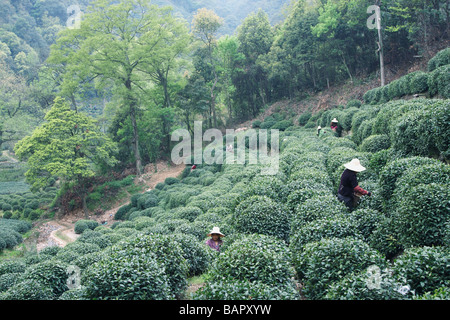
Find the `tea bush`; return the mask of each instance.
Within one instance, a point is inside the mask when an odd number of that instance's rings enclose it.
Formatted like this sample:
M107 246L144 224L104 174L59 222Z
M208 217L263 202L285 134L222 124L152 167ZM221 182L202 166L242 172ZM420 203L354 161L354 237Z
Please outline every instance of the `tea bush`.
M325 195L313 197L308 199L302 203L299 203L295 209L291 219L291 228L293 231L298 229L306 223L313 221L320 218L325 218L329 217L346 212L346 207L340 202L336 199L338 198L331 194L323 194Z
M435 70L440 67L450 64L450 48L446 48L446 49L439 51L434 57L429 60L428 65L428 71L431 72Z
M407 169L423 165L430 164L435 164L439 162L437 160L424 157L408 157L395 160L387 164L381 171L379 177L380 196L386 201L390 199L395 189L397 180L402 176Z
M429 90L429 94L432 96L439 96L444 99L450 99L450 65L446 65L438 68L429 74L428 82Z
M207 270L211 261L211 258L208 251L210 249L203 243L199 242L197 238L193 235L181 233L174 233L173 237L175 238L176 242L178 242L183 252L183 256L187 261L189 267L188 276L193 276L198 275L202 273Z
M288 192L286 189L284 181L276 176L257 176L246 186L240 191L239 195L236 199L237 203L238 203L253 196L266 196L270 198L275 201L285 201Z
M367 241L380 224L383 219L384 219L384 215L380 212L376 210L368 208L363 208L359 207L353 211L348 219L351 219L356 226L357 229L362 236L365 241Z
M145 251L135 247L136 248L115 248L105 254L103 258L86 269L82 274L82 284L84 288L83 295L89 299L108 300L159 300L172 298L167 276L163 264L157 261L156 255Z
M132 207L131 204L127 204L120 207L115 214L114 219L117 220L124 220L126 215Z
M0 275L2 275L10 273L20 273L24 272L27 266L26 265L24 261L20 260L6 260L1 262L0 263Z
M370 234L367 240L368 244L382 254L388 259L391 259L397 255L402 252L403 248L398 236L398 232L395 227L395 223L391 217L382 217L379 223L377 223L375 228Z
M290 229L289 218L289 214L287 209L284 205L265 196L254 196L241 202L236 208L233 214L233 225L238 232L246 233L247 234L256 233L274 236L287 241L289 237Z
M393 148L402 152L406 155L413 156L427 156L437 154L439 153L435 144L435 138L432 131L434 127L432 122L430 110L425 109L411 111L407 113L397 120L397 121L393 126L391 130L391 139Z
M3 295L0 292L0 299L5 300L51 300L55 298L52 289L46 286L41 282L35 279L26 279L28 280L19 281L8 289Z
M185 206L187 207L182 207L175 209L174 210L175 216L179 219L185 219L189 221L189 222L193 222L197 217L203 213L203 212L199 207L193 206Z
M15 247L18 244L22 243L23 239L20 233L12 229L1 228L0 231L0 251L4 249L11 249Z
M450 167L443 163L436 162L436 163L417 166L409 168L397 179L393 196L395 200L395 203L398 203L403 196L408 193L411 188L416 186L420 184L428 184L433 183L446 184L450 182Z
M317 185L317 188L306 188L294 190L290 193L287 199L286 204L287 208L292 212L290 213L294 213L297 206L304 203L304 202L310 198L317 197L319 197L329 192L330 190L326 188L325 188L321 185Z
M21 277L21 273L17 272L18 273L8 273L0 275L0 301L1 299L1 293L8 290L8 289L14 285L19 281Z
M419 71L412 73L409 86L410 86L410 91L412 94L416 94L423 93L428 91L428 73L422 72L423 71Z
M319 241L324 238L336 238L357 237L361 237L355 223L351 218L344 214L337 214L330 217L316 219L301 226L296 230L292 230L292 234L289 246L294 256L302 251L305 245L310 242Z
M112 241L105 235L100 232L89 229L83 232L77 240L77 242L89 244L94 244L92 245L98 246L99 249L103 249L112 245Z
M448 247L426 247L413 248L409 248L395 260L392 268L395 276L399 278L404 278L413 291L418 295L438 289L443 286L450 286L449 259L448 260L450 252Z
M375 153L382 150L389 149L389 148L391 144L389 136L382 134L380 135L372 135L364 139L359 147L362 152L366 152Z
M79 220L75 223L74 230L76 234L80 234L84 232L86 230L91 229L89 230L94 230L99 224L98 222L94 220L82 219L83 220Z
M183 252L179 245L173 237L165 234L157 234L149 235L138 233L137 234L128 238L124 241L118 243L116 249L124 252L125 255L128 250L132 253L136 250L144 255L155 254L157 262L164 268L171 294L175 297L180 296L187 286L187 280L186 280L189 269L188 263L183 256Z
M331 285L343 276L362 271L372 265L376 265L383 269L386 265L386 260L375 250L371 248L363 241L349 237L344 239L332 238L328 238L306 244L303 251L294 260L294 264L298 275L303 284L303 294L309 299L323 299L326 295Z
M353 117L359 110L359 107L352 107L343 111L343 115L341 116L340 123L344 131L350 131L352 127L352 123Z
M450 189L448 184L438 184L433 183L429 184L421 184L410 189L399 201L398 208L393 214L394 220L394 224L397 230L399 238L402 244L406 246L422 246L441 245L446 233L445 224L450 218Z
M413 297L414 300L450 300L450 287L448 286L444 286L442 287L437 289L431 292L428 292L422 295L416 296Z
M358 273L353 273L330 285L330 286L324 299L331 300L401 300L410 299L410 295L403 294L400 289L403 287L403 284L393 277L390 271L386 269L382 270L377 266L369 266L367 269Z
M46 287L51 288L53 296L58 296L68 289L67 284L67 280L68 276L66 271L68 266L60 261L52 261L44 261L37 264L31 266L26 269L23 275L22 279L25 280L37 281L41 283Z
M235 241L230 245L224 253L219 255L215 260L207 276L208 281L207 285L223 279L227 281L244 280L251 282L261 282L276 287L281 284L293 286L294 269L291 267L289 249L282 240L269 236L252 234Z
M213 282L209 282L198 290L197 290L193 296L193 300L272 300L296 300L300 299L299 293L294 286L284 285L272 286L260 281L253 281L230 279L218 280Z

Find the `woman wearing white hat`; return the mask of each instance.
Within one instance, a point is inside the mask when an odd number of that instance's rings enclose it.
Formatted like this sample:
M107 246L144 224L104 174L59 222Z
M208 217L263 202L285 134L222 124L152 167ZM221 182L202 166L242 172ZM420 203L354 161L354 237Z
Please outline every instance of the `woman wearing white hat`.
M225 236L225 235L220 232L220 228L218 227L213 227L213 228L209 234L207 234L208 237L212 237L206 241L206 244L211 248L215 250L220 251L220 246L221 246L223 242L221 239L221 238Z
M330 126L332 131L336 132L338 128L338 121L335 117L331 122L331 126Z
M358 185L357 177L357 173L362 172L367 169L361 165L359 159L353 159L351 162L344 164L345 169L342 175L338 193L338 199L342 202L351 210L353 210L355 202L355 194L372 196L370 192L365 190Z

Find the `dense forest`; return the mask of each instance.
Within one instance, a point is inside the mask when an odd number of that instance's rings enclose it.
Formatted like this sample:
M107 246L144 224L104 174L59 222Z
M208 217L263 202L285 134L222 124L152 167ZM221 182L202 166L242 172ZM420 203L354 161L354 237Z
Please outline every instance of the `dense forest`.
M367 9L374 2L361 0L343 1L294 1L288 4L281 1L238 1L227 1L225 6L215 1L166 1L173 7L172 11L157 7L158 17L151 14L149 1L126 1L114 6L106 6L107 1L78 1L84 22L79 29L68 28L67 24L76 12L67 12L70 1L1 0L0 4L1 100L0 142L3 149L13 150L14 144L27 135L42 121L57 95L65 98L73 110L83 111L96 118L103 131L107 131L115 142L120 142L119 166L125 166L135 161L137 151L145 164L169 153L169 133L180 126L191 129L194 118L203 120L207 127L224 127L229 124L242 122L255 116L267 105L277 100L300 98L344 81L354 81L373 74L379 69L377 31L367 28ZM417 55L428 59L437 45L448 40L449 10L448 1L397 1L383 1L381 8L385 62L387 67L395 70L398 61L413 61ZM114 38L114 43L108 43L109 51L126 46L127 56L142 61L152 55L154 61L148 61L129 72L132 82L129 92L136 101L136 117L129 117L132 112L125 107L125 82L118 83L120 76L94 70L96 62L92 42L100 36L91 28L97 24L104 41ZM142 23L143 17L155 26L165 26L165 31L171 33L172 39L161 46L145 52L156 38L145 44L138 39L145 36L149 26ZM143 10L124 14L116 8L130 8L137 5ZM132 39L132 27L143 29ZM118 67L111 61L103 63L102 67ZM130 149L139 132L140 140ZM106 15L115 25L107 25ZM141 46L141 51L135 47L136 42ZM170 27L163 23L173 21ZM230 15L239 21L231 21Z
M449 300L450 182L450 102L450 0L294 0L290 1L122 0L0 0L0 300L259 300ZM173 165L173 133L180 129L192 135L198 128L217 129L219 149L211 149L205 136L199 146L203 153L192 162ZM362 192L350 208L337 197L343 171L357 159L364 167L357 177ZM36 229L60 220L72 227L75 238L37 250ZM342 104L293 111L288 106L325 94L347 95ZM170 176L151 187L142 183L160 162L176 167L178 176ZM255 152L257 160L277 160L275 174L267 174L273 162L250 163L253 143L269 137L264 129L273 129L265 146L271 153ZM227 236L216 252L204 243L216 226ZM241 163L206 162L207 157L218 159L230 153L250 156Z

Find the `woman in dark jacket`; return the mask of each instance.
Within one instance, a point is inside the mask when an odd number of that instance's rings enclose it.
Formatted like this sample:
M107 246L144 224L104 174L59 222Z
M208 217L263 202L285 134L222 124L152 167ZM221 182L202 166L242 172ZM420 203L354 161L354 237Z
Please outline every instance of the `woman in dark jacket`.
M338 193L338 197L339 201L344 202L347 207L351 210L353 210L355 205L355 198L357 194L364 196L371 196L371 193L369 191L365 190L358 185L357 173L365 171L367 168L363 167L358 159L353 159L352 161L344 165L346 169L341 176L341 180Z

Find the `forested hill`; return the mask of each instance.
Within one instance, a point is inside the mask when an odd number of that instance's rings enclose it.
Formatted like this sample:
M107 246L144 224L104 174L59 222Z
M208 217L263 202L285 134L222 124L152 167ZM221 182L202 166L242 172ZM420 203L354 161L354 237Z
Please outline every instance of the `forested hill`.
M288 6L291 1L289 0L225 0L227 1L219 0L156 0L153 2L162 5L168 5L174 8L175 11L181 13L184 18L189 22L191 22L194 14L199 8L206 8L215 11L218 15L224 19L224 24L219 31L219 34L224 35L232 35L238 27L248 15L260 9L268 14L270 22L274 25L282 21L284 17L283 14L284 10L283 9Z

